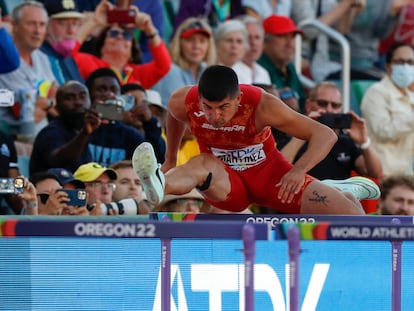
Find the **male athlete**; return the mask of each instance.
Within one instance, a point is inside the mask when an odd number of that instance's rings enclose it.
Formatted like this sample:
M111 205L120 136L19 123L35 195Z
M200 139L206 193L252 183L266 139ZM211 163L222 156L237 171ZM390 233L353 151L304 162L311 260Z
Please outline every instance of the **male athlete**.
M288 213L321 214L365 214L358 200L363 199L377 199L380 194L378 187L371 180L361 177L353 178L341 181L328 181L332 186L317 180L305 173L325 157L337 139L337 135L329 128L292 110L276 97L251 85L239 85L235 72L229 67L215 65L206 69L197 86L184 87L176 91L170 99L167 126L167 146L166 159L161 170L150 144L144 143L138 146L134 153L133 160L134 168L142 183L148 199L152 204L157 205L165 194L184 194L196 187L210 204L218 208L235 212L242 211L251 203L273 208L279 211ZM286 160L276 148L270 127L276 128L290 135L309 141L309 147L300 159L293 165ZM177 152L186 126L190 127L200 146L201 154L191 159L184 165L176 166Z

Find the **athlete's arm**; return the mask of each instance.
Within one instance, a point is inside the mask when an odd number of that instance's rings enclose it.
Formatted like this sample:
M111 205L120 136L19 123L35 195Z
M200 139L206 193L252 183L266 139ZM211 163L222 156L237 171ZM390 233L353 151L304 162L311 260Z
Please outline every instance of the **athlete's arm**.
M263 93L263 95L256 112L256 125L259 130L267 126L276 128L292 136L308 141L308 147L306 151L294 165L293 168L284 175L276 186L280 186L278 197L283 202L291 202L295 194L299 192L305 180L305 173L307 172L319 162L326 157L332 147L337 140L337 136L333 130L322 124L296 112L290 108L273 95Z
M168 105L168 110L166 131L167 141L167 147L165 159L162 169L165 172L172 168L176 166L177 159L177 155L185 129L187 125L187 114L185 104L185 98L187 94L190 87L183 87L178 90L171 95Z

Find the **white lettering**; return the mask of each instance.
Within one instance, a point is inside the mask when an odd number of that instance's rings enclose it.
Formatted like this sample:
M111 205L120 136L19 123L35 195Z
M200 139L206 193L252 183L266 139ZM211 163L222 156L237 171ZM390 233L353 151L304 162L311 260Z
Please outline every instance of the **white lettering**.
M209 296L208 308L205 310L214 311L222 311L222 294L226 292L239 292L239 310L244 310L244 275L244 265L234 264L191 264L191 292L207 292ZM255 292L265 292L269 297L274 311L279 310L289 310L289 265L285 266L286 282L286 301L280 280L277 274L269 264L254 264L254 288ZM315 264L309 281L302 305L301 311L312 311L317 309L317 305L329 270L330 264ZM180 270L178 265L171 265L171 286L177 290L176 296L178 300L177 304L172 294L171 297L171 311L188 311L187 301L181 275ZM161 268L158 275L157 286L152 311L161 311Z

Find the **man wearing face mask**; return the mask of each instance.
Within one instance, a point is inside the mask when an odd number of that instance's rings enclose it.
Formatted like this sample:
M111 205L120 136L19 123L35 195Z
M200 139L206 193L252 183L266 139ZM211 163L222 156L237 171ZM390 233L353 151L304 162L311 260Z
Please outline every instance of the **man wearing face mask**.
M47 29L46 39L41 48L44 53L48 55L52 68L54 74L60 85L70 80L84 81L74 60L71 53L77 43L76 38L83 14L78 11L75 0L43 0L46 9L49 17L49 21Z
M362 99L361 110L366 122L369 136L373 146L376 150L382 162L385 176L397 174L413 175L414 145L414 94L407 87L414 82L414 51L412 47L405 43L397 43L390 48L386 55L386 71L387 75L380 81L372 85L367 91Z
M80 165L84 163L91 162L92 158L89 150L87 146L90 136L101 125L101 120L96 111L90 110L91 103L88 90L85 85L77 81L69 81L58 88L56 99L56 109L60 115L47 125L36 137L34 144L30 162L30 175L40 171L44 171L50 168L61 167L73 172Z

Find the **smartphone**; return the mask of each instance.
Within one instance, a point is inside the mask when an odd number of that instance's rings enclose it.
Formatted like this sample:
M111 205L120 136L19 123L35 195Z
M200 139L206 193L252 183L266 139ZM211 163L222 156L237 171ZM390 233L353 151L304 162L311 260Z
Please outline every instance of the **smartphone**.
M124 9L114 8L116 9L108 10L107 15L107 20L108 24L117 23L124 24L135 23L136 12L132 9Z
M87 197L86 190L80 189L60 189L56 191L68 193L67 194L70 200L67 204L68 205L81 207L86 205L86 201Z
M14 92L7 89L0 89L0 107L11 107L13 106L15 101L14 98Z
M351 127L352 117L350 114L344 113L323 113L319 119L319 122L324 124L331 128L336 129L347 129Z
M22 178L0 178L0 194L10 194L23 193L24 189L24 179Z
M118 100L108 100L103 104L98 104L96 107L96 111L101 114L102 118L104 119L111 120L115 120L119 121L123 120L124 114L123 103L122 103Z

